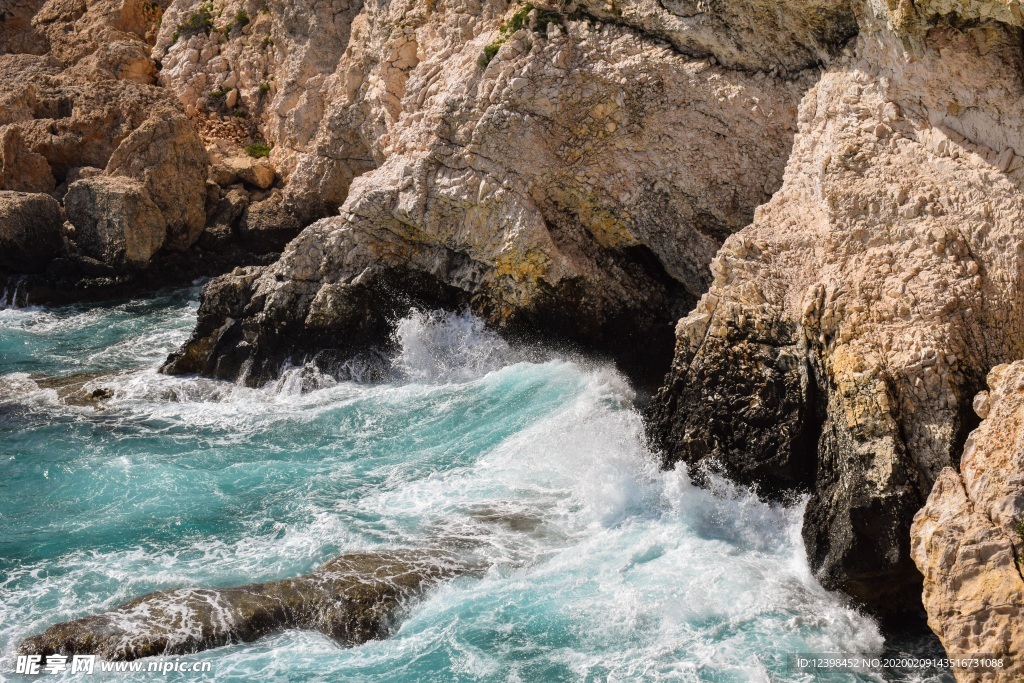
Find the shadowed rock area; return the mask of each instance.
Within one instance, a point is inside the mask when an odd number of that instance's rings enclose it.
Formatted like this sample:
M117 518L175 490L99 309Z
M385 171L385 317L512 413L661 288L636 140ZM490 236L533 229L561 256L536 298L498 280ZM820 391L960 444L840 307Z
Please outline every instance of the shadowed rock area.
M910 557L910 526L943 468L957 465L966 434L977 422L970 403L989 368L1024 356L1024 326L1021 218L1024 214L1024 134L1020 4L968 0L961 2L856 2L860 31L845 57L832 65L800 104L799 127L781 190L755 212L754 222L727 240L710 268L715 280L696 308L677 325L675 359L666 384L648 412L651 431L669 462L712 467L772 498L794 490L810 492L802 533L811 565L826 588L844 590L875 614L893 622L922 619L921 576Z
M405 603L436 583L474 570L442 554L411 551L349 553L335 558L309 574L283 580L219 589L185 589L161 591L142 596L107 612L51 626L42 633L22 641L19 651L24 654L94 654L109 660L131 660L147 656L187 654L238 642L248 642L285 629L317 630L349 647L385 636Z

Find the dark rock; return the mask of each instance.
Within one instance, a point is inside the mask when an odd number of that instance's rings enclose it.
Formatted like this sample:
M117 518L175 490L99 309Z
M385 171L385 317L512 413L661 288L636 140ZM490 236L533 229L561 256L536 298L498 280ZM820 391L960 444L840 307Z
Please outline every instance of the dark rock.
M791 332L779 341L741 336L707 340L691 359L678 358L661 391L648 408L648 424L667 466L682 460L699 482L707 471L718 471L739 484L757 489L761 496L776 500L789 498L795 492L808 491L814 486L817 456L817 431L814 418L813 383L804 351L798 347Z
M48 263L62 254L64 245L62 234L63 219L60 207L56 200L45 194L32 194L20 192L0 191L0 266L19 273L39 272L45 269Z
M239 229L239 235L244 245L257 253L280 252L289 241L295 238L303 227L298 218L284 204L280 195L274 195L267 199L253 203L244 210Z
M838 391L824 381L815 346L807 343L803 330L776 310L761 318L751 309L745 309L742 322L736 312L716 311L711 322L696 314L680 322L676 358L668 377L646 412L648 430L668 466L681 460L700 483L707 471L718 472L754 490L764 499L789 502L797 495L810 492L802 532L811 567L824 588L843 591L891 626L918 622L924 617L920 602L921 576L909 558L909 525L923 501L914 476L915 470L901 443L881 443L872 431L852 432L845 428L846 409L836 398ZM876 459L883 452L891 458L885 487L877 486ZM720 320L726 323L724 334L708 334L708 325Z
M98 372L94 373L81 373L63 377L29 376L39 389L52 389L56 391L59 399L63 404L88 407L96 407L113 396L113 390L109 387L102 386L98 381L113 375L108 372Z
M318 630L343 645L352 646L386 636L403 605L437 582L473 570L444 555L407 551L350 553L335 558L312 573L294 578L222 589L186 589L152 592L105 613L58 624L22 642L18 651L24 654L95 654L109 660L131 660L147 656L188 654L236 642L248 642L285 629Z
M201 374L223 379L240 380L251 386L259 386L277 377L283 364L313 357L326 368L342 363L361 353L388 345L393 323L413 308L443 307L454 310L465 306L468 300L462 292L424 275L400 271L382 270L367 274L356 282L340 283L321 289L310 289L305 282L292 282L274 290L271 303L256 285L261 269L245 268L213 280L203 289L196 328L182 350L172 355L161 370L169 374ZM257 320L255 312L264 312Z

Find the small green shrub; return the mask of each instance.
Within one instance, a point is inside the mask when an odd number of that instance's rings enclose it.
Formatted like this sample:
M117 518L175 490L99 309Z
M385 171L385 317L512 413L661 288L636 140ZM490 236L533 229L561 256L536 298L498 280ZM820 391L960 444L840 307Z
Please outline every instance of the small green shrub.
M249 16L245 10L239 10L235 15L234 21L241 29L250 23L250 20Z
M273 46L274 44L273 40L269 37L265 37L263 40L263 45L264 47Z
M268 144L257 142L252 142L245 147L245 151L250 157L257 158L265 158L269 156L273 146Z
M180 36L188 37L202 33L209 34L213 28L214 17L213 12L214 9L212 3L205 3L184 22L178 26L172 37L175 43Z
M1024 518L1016 518L1014 526L1014 530L1017 535L1021 541L1024 541Z
M502 45L503 45L506 40L502 39L491 43L484 47L483 53L478 60L478 65L483 68L487 66L497 53Z
M535 8L533 4L526 3L510 17L508 21L499 26L499 38L484 47L483 53L478 60L478 65L483 68L487 66L497 53L502 45L516 32L527 26L529 15ZM535 30L540 33L546 33L549 24L562 21L562 17L558 13L545 10L538 10L535 26Z
M526 3L523 7L518 10L507 22L500 27L502 33L508 35L514 34L525 26L529 14L535 7L530 3Z
M270 92L271 87L268 82L262 82L259 86L259 90L261 94L266 94Z
M211 100L217 100L224 99L227 94L229 90L223 88L219 88L208 93L207 98Z

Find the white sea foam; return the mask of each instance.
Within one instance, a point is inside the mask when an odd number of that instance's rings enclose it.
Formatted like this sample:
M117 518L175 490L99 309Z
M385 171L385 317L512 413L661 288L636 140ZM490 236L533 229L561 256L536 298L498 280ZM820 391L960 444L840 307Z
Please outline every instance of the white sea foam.
M136 518L167 525L125 548L113 541L7 565L0 578L0 669L7 666L17 640L55 621L99 611L151 590L202 585L221 586L304 573L339 551L373 547L440 547L492 565L483 578L464 577L437 589L409 610L393 637L346 651L318 634L287 633L253 644L205 652L219 678L355 681L509 680L813 680L781 665L790 652L880 652L885 644L876 624L819 586L808 567L799 533L803 507L770 505L720 480L709 489L695 488L683 470L662 471L648 448L628 383L610 367L588 367L564 358L530 363L469 315L413 314L398 325L397 381L373 384L337 381L311 365L289 369L275 382L258 390L206 379L162 376L150 368L113 376L114 396L100 410L80 409L75 414L109 438L66 466L127 490L96 489L98 511L63 521L62 532L86 539L100 520L128 534ZM70 410L45 401L40 410Z

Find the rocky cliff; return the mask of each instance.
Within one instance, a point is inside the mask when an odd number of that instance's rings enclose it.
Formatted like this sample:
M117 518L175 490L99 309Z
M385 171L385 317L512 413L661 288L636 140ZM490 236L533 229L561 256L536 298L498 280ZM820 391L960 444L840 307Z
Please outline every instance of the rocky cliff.
M782 188L757 212L751 225L728 239L711 266L715 280L696 308L677 327L676 357L668 381L650 411L653 429L669 460L719 469L771 496L795 489L811 492L803 533L811 562L825 585L846 591L877 613L897 620L918 610L921 578L910 558L910 524L943 468L956 465L966 433L976 424L970 404L989 367L1022 356L1021 256L1023 150L1020 9L1016 3L871 3L857 3L859 34L848 55L831 66L800 104L799 127Z
M171 91L156 84L160 66L151 55L165 6L145 0L110 0L71 2L32 2L27 0L0 8L0 213L7 218L0 223L0 283L31 273L26 290L3 286L5 301L14 298L74 298L88 291L124 284L157 283L172 269L196 273L240 261L248 263L261 248L231 234L250 199L264 199L276 173L267 161L252 160L238 145L225 143L223 132L205 119L189 116ZM245 201L225 225L224 206ZM246 243L249 254L231 253L235 242ZM260 163L269 168L269 178L251 173ZM218 155L211 170L210 152L231 151L231 155ZM217 239L216 228L227 229L229 240Z
M193 340L168 369L264 383L288 359L344 357L382 338L395 311L415 302L431 306L468 306L505 332L546 336L610 354L640 376L661 374L671 353L671 325L709 285L707 265L725 237L748 224L755 208L778 187L795 128L796 103L818 76L818 63L839 49L855 28L842 3L825 3L793 20L782 41L760 34L759 17L770 14L775 25L787 18L754 1L744 13L640 3L608 7L451 2L308 8L305 26L332 24L333 39L304 29L298 42L290 14L226 8L253 16L245 46L202 35L168 44L163 75L188 109L204 106L196 97L206 88L233 87L247 108L259 105L259 78L271 84L262 111L279 166L290 174L280 208L302 222L341 204L337 214L309 226L271 268L234 274L209 290ZM245 73L252 46L268 49L262 72Z
M363 4L355 0L16 0L0 20L0 266L78 288L83 279L136 277L194 260L243 265L205 287L196 331L164 369L263 384L287 363L312 359L329 368L387 340L391 323L411 306L470 308L500 330L607 354L642 382L669 373L647 416L667 466L682 461L696 474L716 469L772 498L809 493L804 536L812 566L826 586L845 591L881 617L897 621L920 616L922 577L911 558L911 522L938 480L947 491L967 434L978 422L970 404L990 367L1024 357L1021 278L1024 157L1023 8L1017 0L832 0L710 2L635 0L527 4L502 0L432 0ZM284 250L276 263L251 257ZM931 615L937 632L952 617Z
M988 375L988 391L979 393L973 405L983 422L967 439L959 469L946 468L941 471L924 508L917 513L912 529L912 556L924 576L924 602L932 629L938 634L950 656L976 655L1003 658L1004 666L979 676L968 670L956 670L958 680L1018 680L1024 673L1024 628L1019 615L1024 601L1024 584L1020 563L1024 540L1024 361L995 367Z

